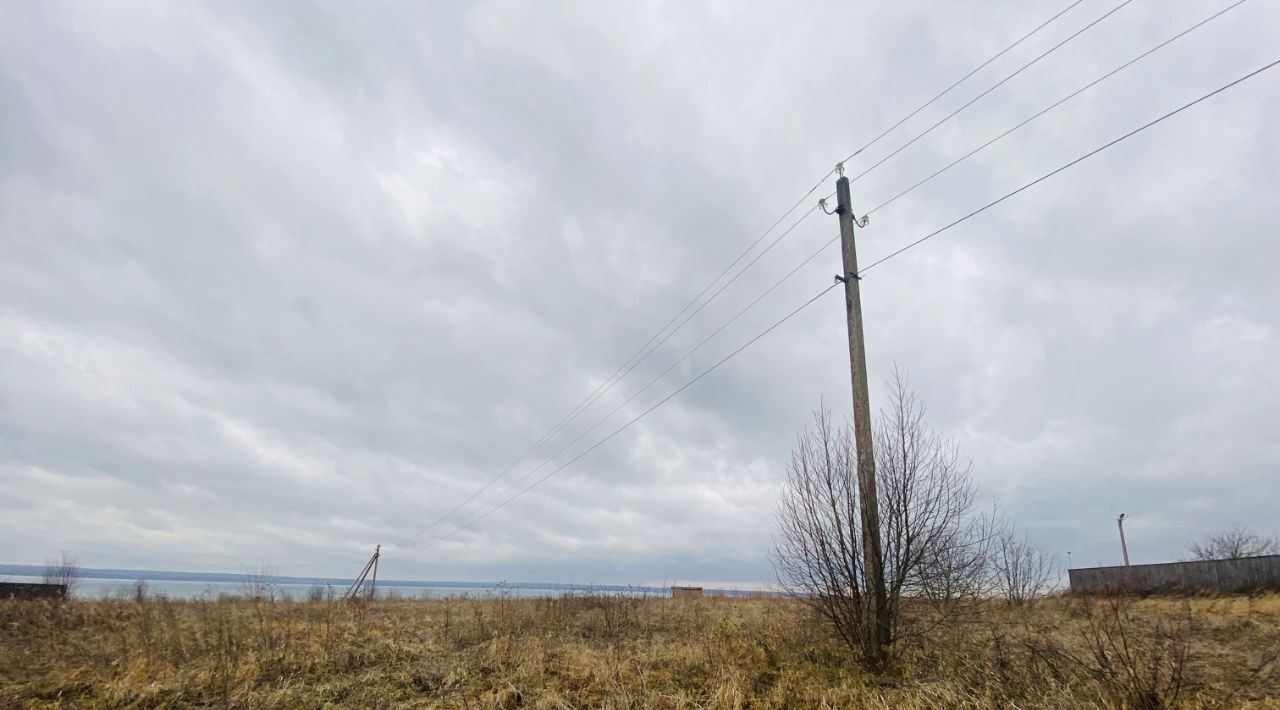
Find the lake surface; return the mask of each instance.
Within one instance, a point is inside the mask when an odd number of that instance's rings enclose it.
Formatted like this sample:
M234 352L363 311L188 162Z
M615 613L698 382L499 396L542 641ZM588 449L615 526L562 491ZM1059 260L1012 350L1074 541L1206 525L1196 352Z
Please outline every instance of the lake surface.
M587 593L595 591L612 595L658 596L664 594L664 590L643 587L629 588L577 586L497 583L490 585L477 584L436 586L427 584L400 585L379 583L377 587L378 597L427 598L461 597L484 598L503 596L522 598L557 597L567 593ZM179 599L215 598L223 595L240 596L247 595L252 589L243 582L176 581L157 581L145 580L145 593ZM77 580L73 596L81 599L134 598L137 579L83 578ZM307 583L276 583L269 587L278 598L305 600L313 587L319 586L327 591L332 587L334 596L341 596L346 589L345 584L319 585ZM43 580L38 576L4 575L0 581L38 583Z

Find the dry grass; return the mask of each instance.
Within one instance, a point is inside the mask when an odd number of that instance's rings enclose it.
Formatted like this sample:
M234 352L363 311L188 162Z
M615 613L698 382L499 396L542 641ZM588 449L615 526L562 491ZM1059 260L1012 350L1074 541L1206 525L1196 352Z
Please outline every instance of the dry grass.
M1052 599L1018 611L991 603L963 623L942 624L901 650L891 674L876 679L863 674L824 626L797 603L779 599L640 599L606 596L573 596L555 599L385 600L374 603L284 602L259 599L38 602L0 602L0 707L275 707L610 708L869 707L887 708L1280 707L1280 597L1136 601Z

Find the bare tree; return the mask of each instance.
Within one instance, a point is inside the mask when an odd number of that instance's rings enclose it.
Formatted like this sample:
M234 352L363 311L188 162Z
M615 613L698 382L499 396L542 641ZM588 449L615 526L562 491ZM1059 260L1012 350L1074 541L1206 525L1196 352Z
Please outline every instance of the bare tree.
M1057 560L1039 548L1029 543L1024 534L1019 534L1011 525L1004 525L997 538L993 547L994 576L998 590L1011 606L1022 606L1047 592L1057 575Z
M986 572L985 522L973 516L975 494L970 465L961 462L957 446L934 431L925 420L926 406L910 391L905 374L896 369L889 381L889 404L876 422L875 439L879 500L891 644L910 632L901 613L902 598L916 596L949 601L979 594ZM856 470L856 451L849 426L834 427L829 411L822 407L814 413L813 425L798 436L776 513L779 530L774 557L780 584L789 594L807 604L831 621L841 639L872 668L883 659L882 649L870 649L867 630L871 612L861 557L861 527Z
M972 516L976 495L971 464L962 462L957 444L935 431L926 421L927 406L909 389L906 374L896 367L887 383L889 406L882 410L874 432L886 575L893 612L904 595L950 600L978 592L986 564L986 555L983 520Z
M1225 530L1214 533L1201 542L1192 543L1190 548L1191 560L1215 560L1280 554L1280 537L1266 538L1241 525L1235 525Z
M241 584L242 596L255 601L275 601L277 592L277 585L275 575L267 565L261 564L247 571Z
M64 551L58 560L47 560L42 576L43 583L63 585L65 589L65 595L70 598L79 586L79 577L76 559Z
M991 512L965 518L948 544L934 546L924 558L918 582L912 590L915 595L942 605L952 606L971 603L990 595L996 587L994 579L994 554L1003 523L996 509Z
M856 473L856 458L850 427L833 428L828 410L821 406L814 414L813 425L798 436L776 512L779 530L774 557L779 580L787 593L811 607L831 622L837 634L850 649L867 656L867 622L870 611L865 600Z

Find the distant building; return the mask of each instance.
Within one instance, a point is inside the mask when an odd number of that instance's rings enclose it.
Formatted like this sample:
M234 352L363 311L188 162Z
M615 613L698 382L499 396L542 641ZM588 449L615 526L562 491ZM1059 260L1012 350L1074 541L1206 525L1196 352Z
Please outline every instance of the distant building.
M703 596L703 587L685 586L674 586L671 588L672 598L699 597Z
M0 582L0 599L61 599L67 596L68 586L63 584L23 583Z

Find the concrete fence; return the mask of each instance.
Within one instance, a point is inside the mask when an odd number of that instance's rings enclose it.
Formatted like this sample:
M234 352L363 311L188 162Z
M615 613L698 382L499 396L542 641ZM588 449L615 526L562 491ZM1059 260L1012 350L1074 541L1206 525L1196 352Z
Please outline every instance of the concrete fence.
M1094 593L1117 592L1143 593L1246 592L1265 590L1280 590L1280 555L1230 559L1076 569L1068 570L1072 593Z

